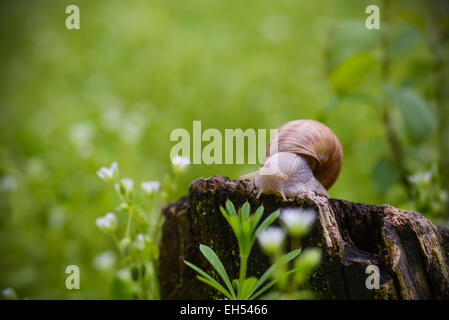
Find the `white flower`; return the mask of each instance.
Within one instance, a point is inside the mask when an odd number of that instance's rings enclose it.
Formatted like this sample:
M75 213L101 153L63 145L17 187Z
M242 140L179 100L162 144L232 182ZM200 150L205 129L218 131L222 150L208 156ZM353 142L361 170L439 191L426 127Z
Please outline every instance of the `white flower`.
M114 265L116 260L115 255L112 251L108 250L100 253L94 259L94 267L98 270L104 270L111 269Z
M4 175L0 180L0 191L15 191L17 188L17 184L18 186L16 179L12 176L8 175Z
M116 189L123 195L125 196L129 195L133 192L134 182L132 179L128 178L124 178L120 180L120 182L115 184Z
M116 214L109 212L111 213L107 213L104 217L97 218L96 220L96 224L99 229L106 233L111 233L115 231L117 226L117 219L115 215Z
M140 233L137 236L135 242L134 240L134 245L137 249L142 250L145 248L146 244L150 240L148 235L144 235Z
M314 222L316 218L316 214L314 209L310 208L306 209L300 208L287 208L281 210L280 218L285 224L288 230L293 236L297 237L302 235L307 232L307 231Z
M18 298L18 297L14 289L10 288L4 288L6 289L2 289L1 293L4 299L11 300L17 300Z
M151 197L154 193L158 192L160 187L160 183L157 181L147 181L141 183L141 188L145 191L146 195Z
M272 254L276 253L281 247L283 243L285 236L285 232L282 228L278 227L268 227L268 228L264 230L259 234L258 239L259 242L263 250L265 250L267 253Z
M113 162L110 168L105 167L101 167L100 170L97 171L97 175L102 179L108 182L114 182L116 179L118 175L118 166L116 162Z
M426 185L430 182L432 175L433 174L429 171L425 172L417 172L416 174L409 176L409 181L415 184L420 185Z
M181 173L185 170L190 163L190 161L188 157L175 156L171 161L174 169L176 172Z

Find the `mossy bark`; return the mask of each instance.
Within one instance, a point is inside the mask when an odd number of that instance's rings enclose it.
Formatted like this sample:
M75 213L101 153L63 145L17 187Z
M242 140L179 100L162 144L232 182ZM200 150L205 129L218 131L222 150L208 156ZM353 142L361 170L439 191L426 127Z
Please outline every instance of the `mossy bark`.
M252 181L232 181L220 175L206 179L202 178L193 181L186 196L164 208L165 219L160 247L159 274L162 298L167 299L211 299L222 298L215 290L197 280L195 272L186 266L183 261L187 260L218 278L213 269L199 251L199 244L209 245L220 257L231 279L238 278L239 260L236 238L219 210L228 198L238 208L247 200L254 210L263 204L266 216L277 209L285 207L315 207L318 214L313 230L301 241L304 247L312 246L322 248L323 258L321 264L310 280L311 287L318 292L323 299L449 299L449 229L437 226L418 213L401 210L388 205L369 205L334 199L328 199L311 192L303 194L295 200L287 201L273 195L263 195L256 200ZM268 259L255 244L248 261L248 276L260 276L269 266ZM367 289L365 282L368 276L365 268L370 265L377 265L380 271L380 289Z

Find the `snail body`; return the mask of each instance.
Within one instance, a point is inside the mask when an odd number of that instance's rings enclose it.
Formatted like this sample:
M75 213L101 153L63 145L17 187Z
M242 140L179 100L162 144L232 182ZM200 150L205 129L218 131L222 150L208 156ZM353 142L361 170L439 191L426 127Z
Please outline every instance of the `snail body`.
M258 199L262 193L280 195L283 199L292 198L305 191L313 191L329 198L327 191L334 183L338 177L342 165L343 155L341 144L333 131L320 122L312 120L295 120L287 123L280 127L277 133L270 141L266 150L266 157L263 165L258 171L240 177L239 179L253 177Z

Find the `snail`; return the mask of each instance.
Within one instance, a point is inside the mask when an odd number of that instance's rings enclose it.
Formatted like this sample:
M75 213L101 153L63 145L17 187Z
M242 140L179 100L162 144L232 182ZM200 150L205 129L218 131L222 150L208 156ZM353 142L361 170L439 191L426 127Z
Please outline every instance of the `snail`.
M335 182L341 170L343 158L343 152L341 144L337 137L330 128L320 122L312 120L297 120L288 122L281 126L267 146L265 159L262 167L258 171L238 177L244 179L253 177L258 199L262 193L280 195L285 200L297 197L301 192L312 191L329 198L327 191Z

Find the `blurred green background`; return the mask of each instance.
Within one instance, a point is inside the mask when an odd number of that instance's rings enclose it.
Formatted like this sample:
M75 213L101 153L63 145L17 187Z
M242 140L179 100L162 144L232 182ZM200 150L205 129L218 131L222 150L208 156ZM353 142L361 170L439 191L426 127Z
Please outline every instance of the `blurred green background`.
M122 176L134 178L136 185L145 180L161 180L170 169L170 132L178 127L192 131L192 120L201 120L203 129L216 128L223 132L225 128L277 128L285 122L296 119L316 119L330 126L340 139L346 155L340 178L330 190L331 197L372 204L388 203L399 208L417 210L439 224L447 224L448 146L447 52L448 8L446 1L363 1L237 0L65 1L23 1L2 1L0 8L0 271L0 288L13 287L21 298L43 299L108 298L110 273L98 267L98 253L111 248L111 241L95 227L95 219L114 209L114 195L96 175L98 169L117 160ZM257 165L192 165L182 179L177 197L185 194L191 179L219 174L235 178L240 174L256 170ZM71 264L79 265L81 272L81 290L70 291L65 288L65 267ZM365 7L376 3L381 9L381 30L365 29ZM65 27L66 6L74 3L80 7L81 29L68 31Z

